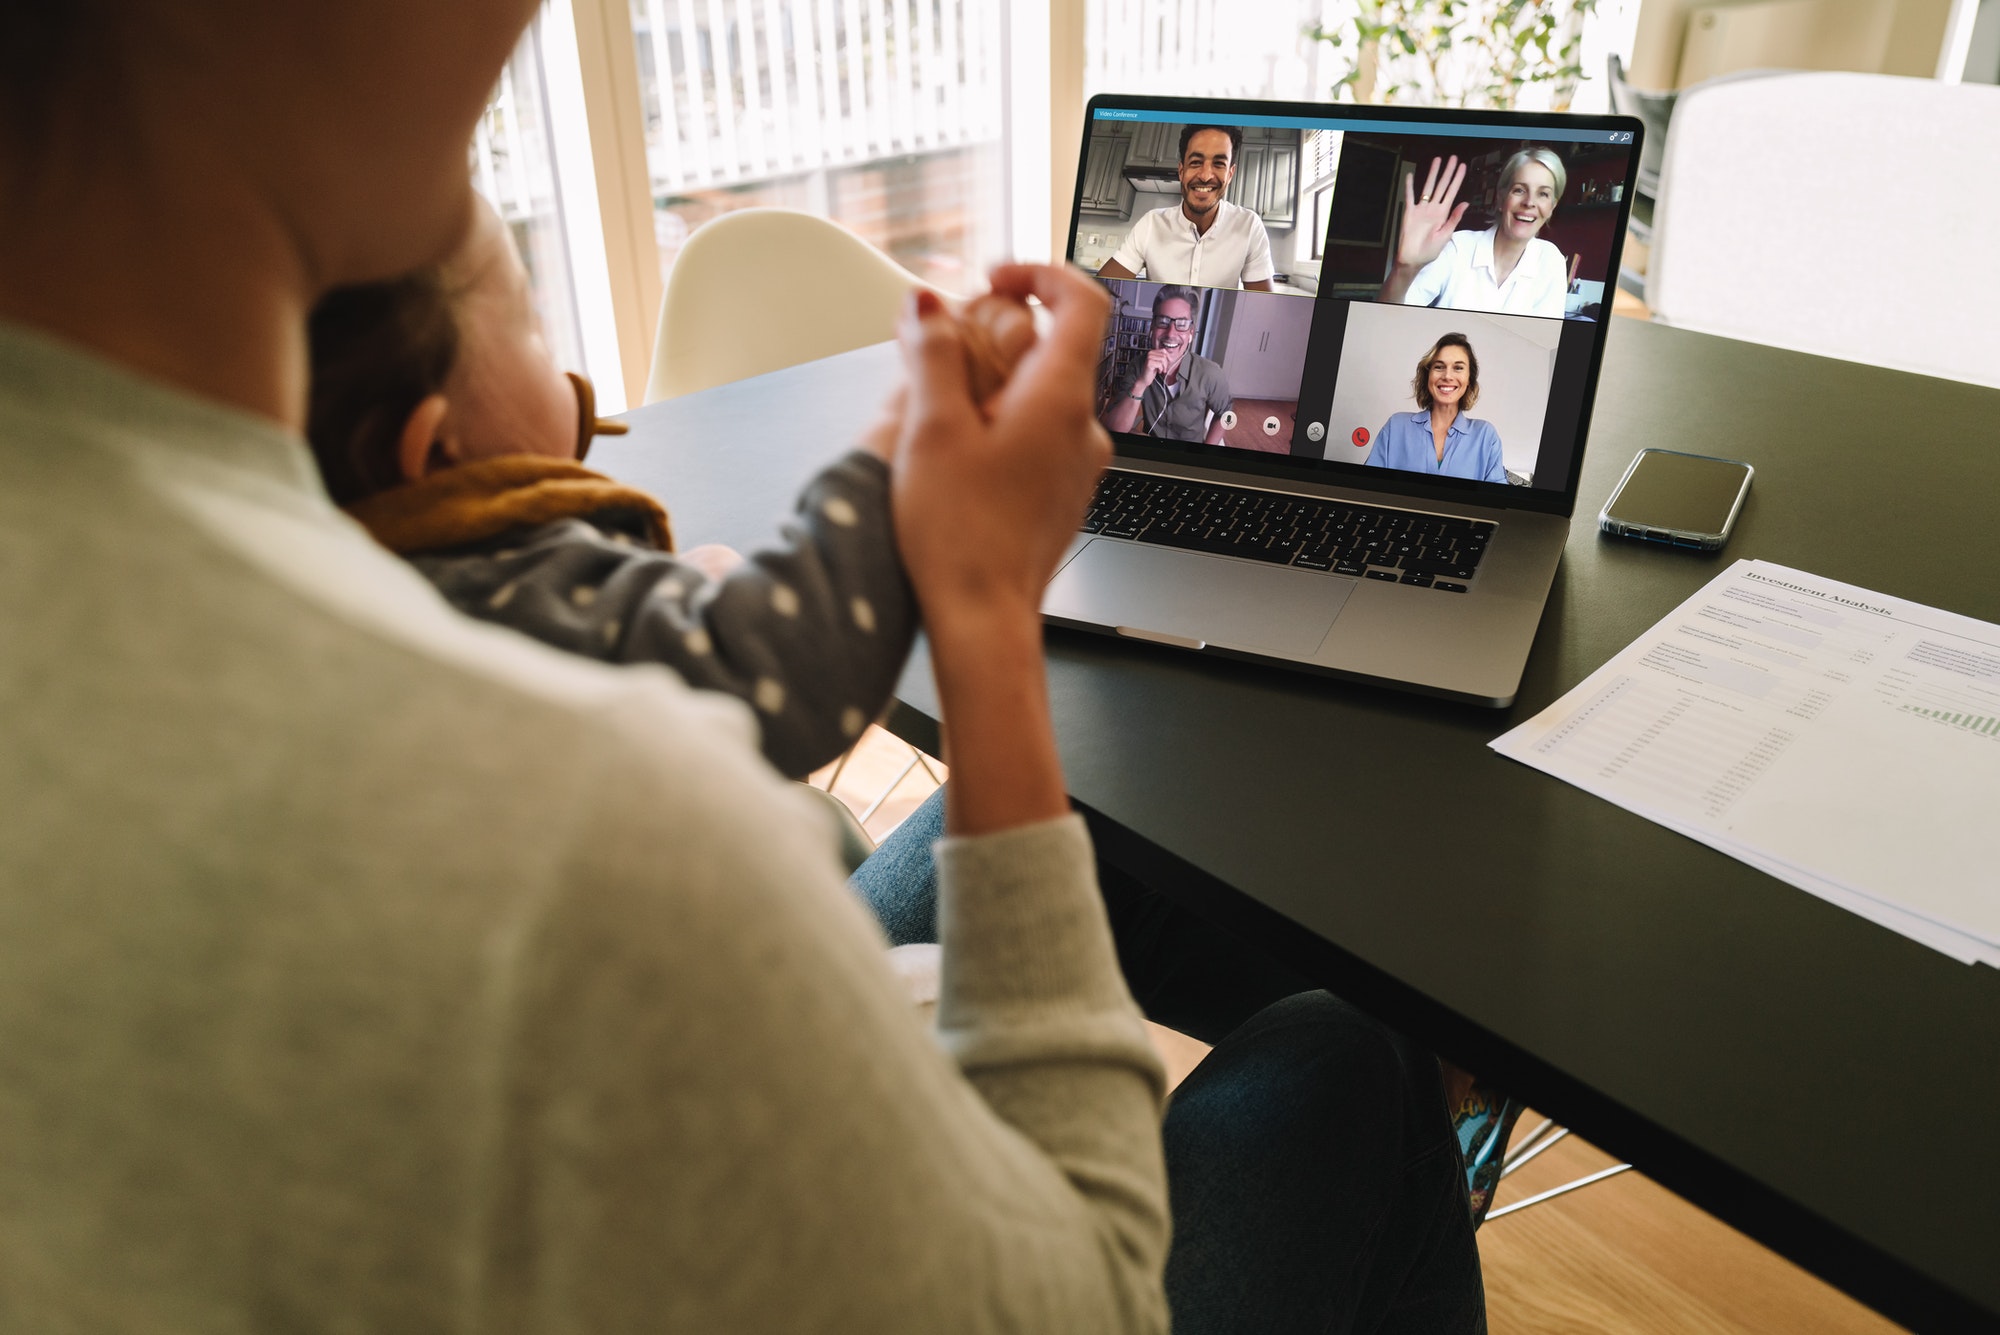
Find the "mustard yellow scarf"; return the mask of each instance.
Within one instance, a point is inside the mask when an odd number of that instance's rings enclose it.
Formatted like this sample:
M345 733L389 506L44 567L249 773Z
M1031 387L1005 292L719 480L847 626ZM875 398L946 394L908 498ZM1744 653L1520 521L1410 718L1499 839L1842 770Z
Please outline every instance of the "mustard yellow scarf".
M513 529L538 526L561 519L623 514L640 517L655 545L666 552L674 549L669 520L664 508L650 495L572 462L530 455L515 455L484 460L445 469L348 506L348 512L387 548L404 556L487 541Z

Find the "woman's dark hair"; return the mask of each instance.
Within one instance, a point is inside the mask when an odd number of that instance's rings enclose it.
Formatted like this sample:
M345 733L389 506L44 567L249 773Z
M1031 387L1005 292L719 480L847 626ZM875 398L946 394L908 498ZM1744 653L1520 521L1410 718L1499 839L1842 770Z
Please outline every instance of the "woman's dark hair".
M1179 160L1184 162L1192 139L1195 134L1206 131L1216 131L1226 134L1230 141L1230 161L1233 166L1239 159L1243 135L1242 127L1213 125L1193 124L1182 127L1179 144Z
M1469 367L1468 383L1459 403L1460 410L1470 410L1478 398L1478 361L1467 337L1461 333L1452 332L1442 335L1419 361L1413 387L1416 401L1421 409L1427 412L1434 406L1429 386L1429 372L1432 364L1444 348L1456 346L1464 349Z
M457 294L440 266L433 266L395 280L337 288L321 299L309 318L311 378L307 436L331 499L344 507L400 484L399 443L404 423L424 399L443 390L459 353L460 335L454 309Z

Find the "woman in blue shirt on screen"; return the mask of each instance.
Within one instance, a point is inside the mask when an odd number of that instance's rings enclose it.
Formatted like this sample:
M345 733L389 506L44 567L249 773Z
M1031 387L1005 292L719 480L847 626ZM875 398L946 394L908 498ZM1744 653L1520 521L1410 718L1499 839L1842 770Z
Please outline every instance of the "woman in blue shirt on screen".
M1442 335L1420 361L1412 386L1419 412L1394 414L1383 426L1365 465L1506 484L1500 437L1491 423L1465 415L1478 398L1478 362L1467 338L1458 332Z

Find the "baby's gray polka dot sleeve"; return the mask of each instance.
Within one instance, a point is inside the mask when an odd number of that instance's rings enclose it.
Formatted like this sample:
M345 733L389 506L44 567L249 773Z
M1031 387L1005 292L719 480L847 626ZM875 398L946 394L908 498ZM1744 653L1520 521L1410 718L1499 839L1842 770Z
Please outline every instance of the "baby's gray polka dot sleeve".
M774 547L756 553L723 580L713 580L674 556L637 544L633 535L595 523L566 519L470 551L419 556L414 562L462 612L512 627L558 647L612 662L666 664L696 687L726 691L751 704L763 728L763 751L779 770L798 778L839 756L887 705L918 627L915 599L898 559L890 517L888 468L872 455L854 451L810 481Z

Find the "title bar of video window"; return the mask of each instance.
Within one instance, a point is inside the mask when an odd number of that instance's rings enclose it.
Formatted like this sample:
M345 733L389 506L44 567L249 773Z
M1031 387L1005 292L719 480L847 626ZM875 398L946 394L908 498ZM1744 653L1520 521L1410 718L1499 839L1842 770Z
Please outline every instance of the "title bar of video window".
M1631 143L1634 135L1629 131L1520 125L1504 126L1489 124L1351 118L1306 118L1237 114L1229 117L1227 123L1235 126L1354 132L1384 132L1512 139L1528 139L1602 143ZM1116 108L1098 108L1094 119L1101 121L1189 123L1190 113Z

